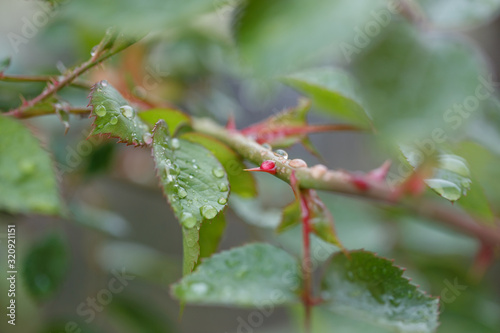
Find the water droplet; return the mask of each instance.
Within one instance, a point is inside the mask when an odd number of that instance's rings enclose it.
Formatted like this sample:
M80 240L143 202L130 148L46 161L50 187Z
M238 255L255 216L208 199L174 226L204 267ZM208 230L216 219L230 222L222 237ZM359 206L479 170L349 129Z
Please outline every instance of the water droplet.
M119 107L120 110L123 115L124 116L129 119L131 119L134 115L134 111L132 107L128 105L124 105Z
M188 193L187 192L183 187L179 187L178 190L178 194L179 198L183 199L184 198L186 197Z
M205 294L209 289L208 285L207 284L202 282L198 282L191 285L190 287L193 293L201 295Z
M272 146L268 143L264 143L263 142L262 147L268 150L272 150Z
M173 149L179 149L180 147L180 143L179 139L175 138L174 137L171 141L172 150Z
M288 154L285 150L279 149L274 153L274 154L279 157L281 157L285 159L288 159Z
M189 175L188 177L189 179L193 179L195 177L193 175Z
M195 170L199 169L199 166L195 164L194 163L193 167Z
M103 87L107 87L108 85L108 81L106 80L102 80L101 83L102 88Z
M148 132L143 135L143 140L147 145L148 143L148 145L152 143L153 139L151 133Z
M222 197L218 199L218 203L222 205L225 205L227 202L228 201L224 198Z
M117 124L118 120L119 119L115 116L113 116L109 121L109 123L113 125Z
M208 204L201 206L200 211L202 216L207 219L213 219L217 214L217 209L212 206Z
M94 46L91 50L90 54L92 57L95 56L97 51L98 45Z
M220 183L219 186L219 190L222 192L227 192L228 190L227 184L225 183Z
M181 216L181 222L184 227L189 228L193 228L196 224L196 219L194 215L188 212L183 212Z
M224 171L223 169L218 167L219 168L214 168L212 171L213 175L218 178L222 178L224 175Z
M300 168L307 167L307 163L304 160L300 159L294 159L289 162L289 166L295 168Z
M97 106L96 106L94 110L95 114L101 117L105 116L107 112L105 107L103 105L99 105Z

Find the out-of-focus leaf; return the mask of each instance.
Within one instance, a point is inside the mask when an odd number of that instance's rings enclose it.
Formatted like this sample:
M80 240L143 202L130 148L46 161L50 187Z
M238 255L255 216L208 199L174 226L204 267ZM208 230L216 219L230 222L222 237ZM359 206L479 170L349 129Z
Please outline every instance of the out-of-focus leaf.
M24 282L29 292L34 299L39 300L43 300L51 296L61 285L65 277L69 261L68 255L69 249L63 238L58 234L50 234L34 244L30 249L23 263L22 274Z
M316 149L308 138L308 134L313 133L350 130L359 129L353 126L342 124L327 124L309 125L307 121L307 116L310 106L310 101L306 99L300 99L298 105L295 107L287 109L256 124L250 126L240 131L243 135L253 138L257 142L261 144L265 143L277 147L286 148L296 143L301 142L312 154L319 155Z
M151 143L151 134L147 125L139 118L135 109L123 98L119 92L115 89L106 81L101 81L94 86L90 95L90 104L92 107L92 114L95 118L91 135L105 134L114 137L119 138L121 142L125 142L128 144L143 145Z
M75 221L85 227L93 229L115 237L122 237L128 234L130 230L129 223L122 217L114 212L92 207L82 203L73 203L70 208Z
M201 304L240 306L245 307L260 306L267 304L279 305L299 302L301 281L299 267L294 258L284 251L271 245L255 243L220 253L215 255L201 263L194 272L172 286L171 290L173 295L180 300L188 303Z
M494 154L485 147L474 142L466 141L461 144L455 152L466 158L471 167L472 173L479 183L491 204L490 208L492 208L496 214L500 214L500 210L497 208L500 204L500 194L497 179L500 179L500 158L498 155ZM476 211L475 215L481 215L488 216L488 213Z
M315 107L329 115L334 116L360 126L366 127L370 127L370 120L363 106L359 92L354 78L346 71L336 68L316 68L286 76L283 80L287 84L311 97Z
M112 317L117 319L116 324L119 328L118 331L122 332L131 330L132 327L134 332L155 333L161 332L168 333L174 332L172 325L167 319L168 317L158 309L154 307L149 300L139 301L137 296L131 297L130 296L124 297L122 294L113 295L113 301L109 304Z
M188 273L192 270L199 257L199 228L203 220L211 220L226 207L229 194L229 186L227 174L218 160L213 156L211 152L202 146L185 140L171 137L165 122L161 119L154 128L153 143L153 155L163 191L167 197L177 217L183 226L184 242L184 272Z
M114 270L121 271L124 267L127 273L161 285L165 285L174 281L181 275L179 263L171 258L150 247L137 243L117 241L108 241L99 249L98 256L98 261L101 267L106 271L110 271Z
M438 299L427 295L409 282L406 278L402 277L403 270L394 266L390 260L377 257L372 253L363 251L351 251L349 259L342 253L336 254L331 260L323 280L322 294L327 303L326 305L331 311L345 315L349 315L371 323L396 329L402 332L433 332L438 324Z
M272 208L267 209L263 207L262 202L258 198L254 199L250 199L242 198L236 195L232 195L230 201L230 206L236 214L239 217L246 222L253 225L263 228L275 229L280 223L281 210Z
M459 156L451 154L440 153L435 156L437 164L433 171L433 178L425 179L425 183L438 194L451 201L456 201L466 194L471 184L470 171L466 160ZM418 156L422 155L413 148L408 146L401 146L401 150L411 166L416 169L425 161L419 161ZM434 158L432 156L428 158Z
M11 62L11 57L7 57L5 58L0 60L0 73L2 73L10 66Z
M435 129L446 129L454 125L454 118L464 119L456 108L457 102L461 105L467 97L474 96L477 86L483 83L479 77L487 72L485 62L475 47L463 39L418 30L408 24L396 23L386 27L382 39L359 55L353 63L353 68L360 85L360 89L365 105L369 105L369 112L376 128L383 139L398 140L404 144L427 137L442 140L442 135L432 134ZM476 110L483 106L479 100ZM453 133L459 134L458 130Z
M223 213L219 213L215 218L211 220L207 220L202 223L199 233L200 259L209 257L216 252L226 227L226 221L225 217Z
M104 3L97 0L90 0L83 3L77 1L65 4L61 9L61 16L66 19L93 30L99 29L104 30L111 26L117 27L119 30L129 34L146 34L153 30L158 31L181 27L187 24L192 24L199 15L207 12L215 10L222 1L188 0L181 1L171 0L145 0L140 3L132 0L109 0Z
M369 20L374 20L369 14L374 10L386 7L386 2L374 0L340 0L336 1L322 0L315 0L306 2L298 0L278 0L272 1L260 0L244 1L236 11L234 19L234 33L243 61L247 63L255 74L270 76L294 72L299 68L316 61L334 48L339 52L339 44L352 41L356 35L355 27L364 25Z
M479 0L474 1L466 0L417 0L423 10L426 18L434 25L441 28L472 28L478 25L486 24L492 20L498 15L500 8L500 1L496 0Z
M38 141L24 125L16 120L0 115L0 209L13 213L26 213L59 214L61 210L61 204L55 175L49 155L40 145Z
M282 212L281 223L275 230L280 233L285 231L294 226L300 224L300 216L301 214L299 202L296 200L290 204L285 207Z
M244 198L248 198L255 197L257 194L256 183L252 173L243 171L246 167L241 157L225 144L212 137L199 133L191 132L182 135L180 138L203 146L209 150L219 161L224 167L228 176L232 194L236 194Z
M166 123L170 131L174 134L178 131L180 127L185 126L191 126L191 118L185 113L181 111L173 109L152 109L138 113L139 117L145 122L152 128L160 119L163 119Z

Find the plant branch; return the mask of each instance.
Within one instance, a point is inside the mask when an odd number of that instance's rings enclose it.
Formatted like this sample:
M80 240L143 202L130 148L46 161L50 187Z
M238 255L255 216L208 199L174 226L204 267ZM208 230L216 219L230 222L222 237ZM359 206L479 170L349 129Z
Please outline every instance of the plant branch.
M390 205L397 205L407 209L419 215L436 221L453 228L465 234L473 236L488 244L500 245L500 229L487 226L454 208L450 205L440 204L424 198L408 200L397 195L397 191L389 187L385 182L367 179L363 187L357 186L349 173L341 171L329 170L323 167L313 166L294 169L288 165L287 161L252 140L233 130L229 130L206 118L201 119L193 118L193 126L195 130L212 136L224 142L236 151L246 159L258 165L267 160L275 161L276 167L275 176L290 184L291 170L295 170L295 174L299 183L302 188L322 190L346 194L377 201Z
M62 79L54 81L48 84L47 88L42 91L38 96L28 101L23 102L21 106L6 113L4 115L12 116L20 118L24 118L23 113L27 112L37 104L46 100L50 97L54 95L59 91L73 82L77 78L87 71L133 44L136 41L122 41L115 46L116 34L113 30L109 30L99 44L93 49L90 59L66 74L62 76Z
M42 75L31 75L33 76L25 75L6 75L0 72L0 81L9 82L25 83L28 82L57 82L60 76ZM90 89L91 85L90 83L80 79L76 79L68 84L79 88L86 89Z

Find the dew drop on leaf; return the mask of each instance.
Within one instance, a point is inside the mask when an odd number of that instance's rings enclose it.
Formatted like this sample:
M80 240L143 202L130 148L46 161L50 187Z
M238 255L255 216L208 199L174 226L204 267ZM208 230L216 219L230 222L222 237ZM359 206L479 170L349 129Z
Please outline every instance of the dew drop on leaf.
M272 150L272 146L268 143L264 143L263 142L262 147L268 150Z
M100 105L96 106L94 111L96 115L100 116L101 117L105 116L107 112L105 107L103 105Z
M202 216L207 219L213 219L217 214L217 210L212 205L206 204L201 207L200 210Z
M202 295L206 293L208 293L207 292L209 288L207 284L206 283L198 282L193 284L189 287L191 287L191 291L196 294Z
M224 175L224 170L223 172L222 168L214 168L212 171L213 175L218 178L222 178Z
M189 228L193 228L196 224L196 219L194 215L188 212L183 212L181 218L181 222L184 227Z
M218 203L222 205L225 205L227 202L228 201L224 198L222 197L218 199Z
M98 46L97 45L93 47L92 48L90 54L92 57L96 55L97 50Z
M220 183L219 186L219 190L222 192L227 192L228 190L228 188L226 184L224 183Z
M172 150L173 149L179 149L180 147L180 142L177 138L173 138L171 141Z
M279 157L286 159L288 159L288 154L285 150L281 149L278 149L274 154Z
M111 117L110 121L109 119L110 124L114 125L117 124L118 120L119 119L115 116Z
M128 105L124 105L119 107L120 110L123 115L124 116L129 119L131 119L134 115L134 111L132 107Z
M153 140L152 137L151 133L148 132L143 135L143 140L147 145L151 144Z
M101 83L102 88L103 87L107 87L108 85L108 81L106 80L102 80Z
M178 190L178 194L179 198L183 199L183 198L187 197L187 192L183 187L179 187Z

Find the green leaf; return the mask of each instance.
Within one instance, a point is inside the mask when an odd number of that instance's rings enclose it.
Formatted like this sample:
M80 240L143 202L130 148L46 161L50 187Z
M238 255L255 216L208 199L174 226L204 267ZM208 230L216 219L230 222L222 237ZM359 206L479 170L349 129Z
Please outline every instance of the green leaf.
M338 55L341 49L340 45L346 41L352 41L356 35L354 27L359 26L364 26L368 20L375 20L369 14L374 10L386 7L385 1L371 0L360 0L356 1L344 0L331 1L327 0L314 0L306 2L299 0L254 0L245 2L236 10L234 29L237 44L242 58L251 68L255 74L270 76L293 72L322 58L331 57L333 47Z
M292 87L304 93L311 98L318 109L328 114L364 127L370 127L370 120L364 109L355 80L348 72L335 68L317 68L300 72L284 77L283 81Z
M166 123L170 131L175 135L179 129L183 126L191 126L191 120L190 116L183 112L175 109L152 109L138 113L138 116L152 128L162 118Z
M118 91L111 86L107 81L101 81L94 86L90 95L90 104L92 107L92 116L96 117L93 125L93 129L91 135L105 134L114 137L119 138L121 142L126 142L127 144L140 145L150 144L151 140L151 134L146 124L138 117L137 112L121 95Z
M192 272L199 260L200 254L200 247L199 243L200 233L197 228L187 228L183 226L182 228L183 238L183 275L187 275Z
M454 36L421 31L408 24L396 23L386 27L381 40L360 54L353 63L353 69L360 84L363 100L369 107L369 113L379 134L383 134L382 139L398 140L406 143L427 138L439 143L452 135L459 135L460 131L454 129L443 135L434 134L450 129L455 123L455 118L464 119L483 107L479 100L479 105L470 112L465 109L463 117L456 105L463 107L465 99L473 95L478 86L482 84L481 76L488 72L485 62L476 48L464 39Z
M200 259L209 257L216 252L226 227L226 221L225 217L223 213L219 213L214 219L210 220L205 220L202 224L199 233Z
M184 273L190 272L198 260L200 250L198 242L199 238L199 229L203 220L209 220L215 218L226 206L229 194L229 185L227 175L219 161L213 156L211 152L202 146L183 139L171 138L165 122L161 119L154 129L153 142L153 154L157 170L163 190L183 228L184 242Z
M467 0L419 0L418 2L423 10L426 18L435 26L442 28L472 28L477 26L486 24L493 20L498 15L500 8L500 0L477 0L473 1Z
M165 31L174 28L178 29L189 24L193 24L199 15L215 10L224 1L220 0L209 1L203 0L185 0L181 1L169 0L149 0L142 3L132 0L109 0L104 3L98 0L89 0L84 3L76 2L68 3L61 7L60 11L63 18L77 25L84 27L90 31L94 31L98 29L104 30L111 26L115 27L127 34L135 34L139 33L146 34L152 31Z
M11 62L11 57L7 57L1 60L0 61L0 73L2 73L10 66Z
M425 179L425 183L439 195L451 201L456 201L466 194L470 187L471 183L471 179L469 167L466 160L459 156L451 154L447 154L443 152L429 158L436 158L437 165L433 169L433 174L432 178ZM401 146L401 151L407 159L411 166L415 169L419 167L423 161L419 161L419 157L423 154L415 148L407 146Z
M483 217L487 222L490 217L490 210L493 209L496 214L500 213L498 208L500 205L500 193L498 190L498 184L495 180L500 178L500 170L497 165L500 165L500 156L493 153L483 146L471 141L466 141L461 143L456 152L465 158L470 165L471 171L475 181L472 185L471 189L465 200L470 194L474 195L471 201L478 201L478 205L474 205L474 209L468 208L467 210L476 217ZM475 189L476 185L486 196L487 200L482 199L484 195L471 193ZM461 203L462 199L458 202Z
M231 192L245 198L255 197L258 194L254 177L250 172L243 171L246 167L241 157L225 144L212 137L200 133L190 132L182 135L180 138L203 146L209 150L219 161L224 167L228 176L229 182L231 186Z
M53 233L46 236L42 239L34 244L29 250L23 263L23 272L22 276L25 284L31 296L37 300L44 300L51 296L61 285L65 277L68 268L69 260L68 256L69 250L66 243L61 235Z
M344 315L349 315L378 325L396 329L400 332L433 332L438 324L438 299L427 295L409 282L407 278L403 277L403 269L394 266L390 260L377 257L372 253L359 250L350 252L350 259L341 253L336 254L331 260L323 279L322 294L326 302L326 306L332 311Z
M281 222L277 228L276 231L279 233L283 232L291 228L296 225L300 224L301 220L301 210L299 202L295 200L284 208L282 212Z
M61 203L55 175L49 155L40 145L38 141L22 123L16 120L0 115L0 209L13 213L26 213L57 214L61 213Z
M246 307L259 306L266 304L277 305L300 302L300 273L299 266L291 255L280 249L267 244L254 243L217 254L201 263L194 272L172 286L171 290L174 297L187 303L238 306Z

